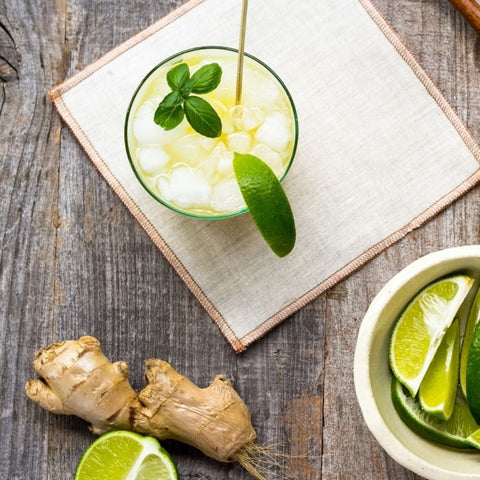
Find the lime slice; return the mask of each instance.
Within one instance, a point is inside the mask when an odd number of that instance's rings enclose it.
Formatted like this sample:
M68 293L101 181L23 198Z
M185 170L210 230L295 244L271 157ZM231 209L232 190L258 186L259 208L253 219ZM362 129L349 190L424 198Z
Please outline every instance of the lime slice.
M397 379L392 378L391 394L393 404L398 414L404 423L413 431L424 438L428 440L452 447L464 449L475 447L480 444L474 439L469 438L480 428L475 421L469 410L468 406L463 399L458 398L455 404L452 415L448 421L443 421L423 411L419 403L409 395L407 391Z
M466 368L466 396L469 407L472 414L475 419L480 423L480 323L477 323L472 333Z
M467 441L473 446L478 449L480 449L480 429L479 429L475 431L467 438Z
M151 437L146 437L127 431L113 431L100 437L92 443L83 455L76 469L74 480L178 480L179 476L175 465L167 452L162 448L157 440Z
M460 345L459 324L458 319L455 319L451 326L448 328L432 361L424 377L419 390L419 398L422 409L426 412L442 420L448 420L452 414L457 394L457 390L459 371L459 361Z
M459 308L475 280L465 275L455 275L438 280L424 288L414 297L400 316L394 328L390 343L389 359L391 368L396 378L408 388L412 396L416 396L422 380L440 344L446 330L451 324Z
M234 170L242 195L256 225L267 243L276 255L283 257L290 253L294 246L296 238L295 224L291 207L278 179L270 167L259 158L252 155L235 153L233 164Z
M467 441L471 443L471 445L475 447L480 449L480 429L476 430L467 438Z
M466 375L467 361L473 332L480 319L480 288L477 292L471 308L469 314L465 330L461 352L460 367L460 384L464 395L467 396L466 391Z

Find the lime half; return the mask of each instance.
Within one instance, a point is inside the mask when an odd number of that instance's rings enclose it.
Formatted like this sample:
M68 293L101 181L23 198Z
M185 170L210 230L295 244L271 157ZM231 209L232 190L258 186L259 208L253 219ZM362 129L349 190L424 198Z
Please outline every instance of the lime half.
M466 275L456 275L441 279L429 285L419 292L407 306L397 321L392 334L390 345L389 357L391 369L398 380L408 388L412 396L416 396L421 383L446 331L453 321L458 310L473 284L474 280Z
M260 159L252 155L235 153L233 164L235 175L243 197L252 217L264 239L276 255L283 257L290 253L294 246L296 238L296 232L293 214L288 200L277 177L268 165Z
M441 444L460 449L477 448L480 446L477 436L479 427L469 410L468 406L463 399L457 399L451 416L448 421L443 421L434 416L423 411L419 403L409 395L407 391L400 382L393 378L391 391L393 404L398 414L405 424L413 431L424 438Z
M83 455L76 469L74 480L178 480L179 476L176 467L168 453L162 448L157 440L151 437L145 437L129 431L113 431L100 437L92 443Z
M423 410L443 420L448 420L452 414L457 394L457 390L459 373L459 355L460 347L459 322L457 318L447 330L435 355L424 377L419 390L419 399Z

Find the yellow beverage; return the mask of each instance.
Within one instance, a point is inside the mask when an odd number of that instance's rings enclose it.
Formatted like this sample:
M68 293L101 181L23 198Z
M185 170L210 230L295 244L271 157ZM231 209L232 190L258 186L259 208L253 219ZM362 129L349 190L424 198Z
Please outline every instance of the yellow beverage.
M246 208L235 177L232 164L234 152L252 154L262 159L280 179L284 177L293 159L298 135L295 109L289 93L274 72L253 57L245 56L242 100L241 105L235 105L237 51L213 46L181 53L165 61L148 74L133 97L127 116L125 131L127 151L132 166L138 178L152 196L173 210L192 216L210 218L223 218L244 212ZM166 78L167 73L175 64L186 63L193 75L201 66L211 63L218 63L222 70L222 80L214 91L200 96L209 102L222 120L222 134L216 138L208 138L194 131L185 118L178 127L167 131L154 122L154 114L158 105L170 91Z

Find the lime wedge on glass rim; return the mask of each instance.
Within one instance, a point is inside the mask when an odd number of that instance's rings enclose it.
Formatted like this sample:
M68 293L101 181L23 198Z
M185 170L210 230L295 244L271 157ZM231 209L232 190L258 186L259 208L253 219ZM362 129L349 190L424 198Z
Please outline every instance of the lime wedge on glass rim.
M243 197L253 219L266 242L277 256L283 257L290 253L294 246L296 238L296 230L292 211L289 202L277 177L268 165L256 156L248 154L240 154L235 152L233 163L235 175Z
M119 480L123 479L134 480L178 480L179 476L175 465L168 453L162 448L157 440L151 437L145 437L129 431L114 431L103 435L94 441L85 452L80 460L75 473L74 480Z
M466 275L453 275L436 281L423 288L409 303L398 319L392 334L389 349L389 356L390 366L396 378L410 391L411 395L415 397L422 381L446 331L453 321L458 310L473 284L474 280Z
M480 427L476 422L472 415L466 402L461 398L457 398L451 417L448 421L443 421L434 416L424 412L419 403L413 398L410 395L402 384L394 377L392 378L391 393L392 401L396 411L404 423L413 431L425 439L455 448L465 449L474 448L480 448Z
M456 318L447 330L433 359L421 383L418 394L421 407L426 412L442 420L447 420L451 417L456 399L459 374L459 361L460 345L459 322Z

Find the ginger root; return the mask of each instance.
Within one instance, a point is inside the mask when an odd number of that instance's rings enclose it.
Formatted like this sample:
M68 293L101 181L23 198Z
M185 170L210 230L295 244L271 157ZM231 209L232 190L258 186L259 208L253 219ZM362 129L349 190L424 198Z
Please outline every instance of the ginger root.
M173 439L194 446L210 457L222 462L238 461L254 476L263 479L249 460L258 448L255 443L256 433L252 425L247 407L225 377L217 376L208 388L199 388L177 372L166 361L151 359L146 361L146 373L147 385L138 395L130 385L127 376L127 366L125 362L111 363L102 352L100 342L93 337L85 336L77 340L55 343L37 352L33 365L40 378L28 380L25 386L28 397L50 412L61 414L73 414L89 422L94 433L100 434L113 430L129 430L156 437L160 440Z

